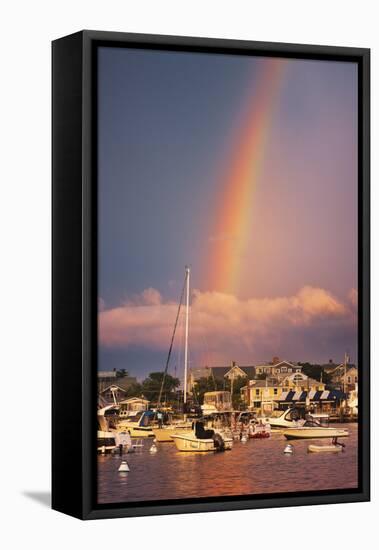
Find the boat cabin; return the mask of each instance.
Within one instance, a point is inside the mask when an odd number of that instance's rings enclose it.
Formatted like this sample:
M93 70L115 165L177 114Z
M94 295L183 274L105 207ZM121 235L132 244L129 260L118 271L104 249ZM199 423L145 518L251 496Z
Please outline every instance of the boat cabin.
M124 418L130 415L131 412L135 412L148 411L149 401L143 398L132 397L124 400L119 403L119 417Z
M204 402L202 406L202 410L204 414L215 412L224 412L231 411L232 409L231 393L228 391L214 391L212 392L206 392L204 395Z

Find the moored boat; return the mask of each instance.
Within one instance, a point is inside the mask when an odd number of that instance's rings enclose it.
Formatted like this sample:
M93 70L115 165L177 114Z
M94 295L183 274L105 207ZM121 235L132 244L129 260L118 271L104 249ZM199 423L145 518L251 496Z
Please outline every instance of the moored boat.
M270 437L271 435L271 428L269 424L264 424L261 422L259 423L250 423L248 431L248 437L251 439L265 439Z
M293 428L285 430L283 434L288 440L295 439L310 439L331 438L349 437L349 432L345 430L330 428L317 427L309 426L303 426L301 427Z
M153 431L154 435L158 442L173 442L172 435L177 434L188 434L191 430L191 423L185 424L177 424L179 425L172 424L165 426L164 424L161 428L153 427Z
M97 432L97 452L103 454L113 452L117 448L116 439L116 435L114 432L99 430Z
M128 432L131 437L137 438L154 437L154 433L152 428L149 424L149 420L148 411L131 411L128 417L119 421L117 425L117 430L120 432Z
M212 429L204 429L204 422L198 421L194 423L194 429L189 431L188 433L175 433L171 436L176 446L179 451L196 452L223 451L232 449L234 439L222 430Z
M342 451L342 447L338 445L322 445L324 446L316 445L309 445L308 448L308 452L318 453L329 452L333 453L337 453Z

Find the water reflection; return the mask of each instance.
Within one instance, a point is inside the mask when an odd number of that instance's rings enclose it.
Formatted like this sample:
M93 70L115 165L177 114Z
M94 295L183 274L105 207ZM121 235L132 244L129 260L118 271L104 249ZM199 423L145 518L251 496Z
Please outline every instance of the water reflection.
M221 453L186 453L177 451L173 443L158 444L158 452L154 454L149 453L150 441L145 441L142 452L125 455L131 472L117 472L122 459L118 456L98 456L98 503L130 502L134 501L217 496L335 489L342 488L355 488L358 484L357 459L357 424L344 424L342 427L350 432L349 438L344 439L346 446L345 451L340 453L307 453L309 443L325 445L329 440L302 440L292 441L294 451L292 455L282 453L287 442L282 435L276 435L266 440L251 440L244 444L236 442L232 451Z

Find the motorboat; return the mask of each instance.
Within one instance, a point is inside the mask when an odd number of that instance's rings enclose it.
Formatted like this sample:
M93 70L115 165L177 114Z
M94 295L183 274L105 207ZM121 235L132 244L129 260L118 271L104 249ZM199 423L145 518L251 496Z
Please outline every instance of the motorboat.
M128 432L130 436L136 438L155 437L154 431L149 423L149 411L130 411L129 415L126 418L120 419L117 425L117 432Z
M306 412L302 409L291 407L285 410L274 410L268 418L260 419L265 423L269 423L272 428L295 428L303 426L307 420L317 422L322 426L327 427L329 422L329 415L327 414L310 412Z
M183 423L163 425L162 427L153 427L153 432L157 442L174 442L172 435L177 434L188 434L191 430L192 422L183 422Z
M178 450L186 452L208 452L213 451L219 452L232 449L233 443L233 438L226 434L223 430L213 429L205 429L203 421L198 421L194 423L194 428L187 433L176 433L171 436Z
M291 428L284 431L283 434L288 440L295 439L312 439L329 438L333 438L348 437L350 433L346 430L319 426L316 422L306 422L303 426L299 427Z
M116 436L115 432L99 430L97 432L97 452L103 454L114 452L117 447L116 440Z
M322 453L326 452L337 453L342 451L343 447L342 447L338 445L322 445L324 446L316 445L309 445L308 448L308 452L317 453Z
M97 432L97 449L99 453L106 453L113 452L117 449L121 451L128 451L131 447L131 438L128 432L117 431L110 428L109 413L113 409L112 405L101 408L97 412L98 429Z
M231 393L228 391L212 391L204 393L204 402L201 406L202 411L204 415L217 413L220 412L232 412L232 406Z
M252 422L249 424L248 431L248 437L251 439L265 439L270 437L271 435L271 427L269 423L265 424L262 422Z

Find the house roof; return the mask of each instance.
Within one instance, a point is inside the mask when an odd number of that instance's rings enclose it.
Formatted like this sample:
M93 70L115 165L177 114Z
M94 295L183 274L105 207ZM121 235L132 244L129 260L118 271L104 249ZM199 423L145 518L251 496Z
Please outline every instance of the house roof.
M290 361L282 360L277 363L273 364L274 363L260 363L256 365L256 368L263 367L268 368L276 368L282 365L287 365L293 368L302 368L302 366L292 362Z
M121 390L125 391L129 389L131 385L136 383L138 379L133 376L119 376L113 380L115 381L110 384L108 380L105 380L101 378L98 379L98 390L102 392L103 391L111 386L118 386Z
M249 387L252 388L272 387L279 387L279 384L277 383L272 383L272 381L266 380L250 380L249 383Z
M100 378L116 378L117 376L117 372L115 371L98 371L97 375L99 379Z
M285 381L289 379L290 380L295 383L298 381L301 383L304 382L305 385L323 384L323 382L321 382L308 376L303 373L292 373L285 377L282 382L282 385L284 385ZM302 378L302 380L294 380L297 375L298 378L300 374Z
M334 375L334 374L338 374L338 371L342 371L343 374L345 368L345 364L341 364L336 367L333 370L329 371L329 374ZM346 372L348 372L352 369L356 369L357 368L355 364L350 363L346 365Z
M135 402L142 402L148 404L149 402L148 400L141 397L132 397L119 402L121 403L119 404L129 404Z
M234 367L238 367L240 369L249 377L255 376L255 366L248 366L234 365L232 366L223 366L207 367L203 367L191 368L190 371L191 374L195 380L204 377L213 377L219 380L224 380L225 375Z
M255 368L254 366L250 366L232 365L234 366L222 367L211 367L211 370L214 377L218 379L224 379L226 374L234 368L232 367L237 367L243 371L247 376L247 377L251 377L255 375Z
M100 390L100 394L101 394L107 391L111 390L111 388L114 388L116 392L116 390L120 390L124 392L126 392L126 390L118 385L116 384L113 384L109 385Z
M284 402L292 402L305 401L308 395L310 401L314 402L321 401L327 401L331 402L340 400L346 398L346 394L339 390L329 390L310 392L303 391L301 392L296 392L291 390L289 391L285 391L280 395L275 398L275 401Z

